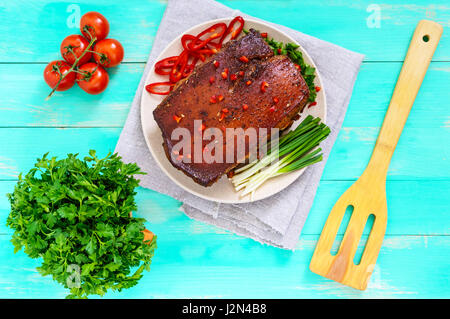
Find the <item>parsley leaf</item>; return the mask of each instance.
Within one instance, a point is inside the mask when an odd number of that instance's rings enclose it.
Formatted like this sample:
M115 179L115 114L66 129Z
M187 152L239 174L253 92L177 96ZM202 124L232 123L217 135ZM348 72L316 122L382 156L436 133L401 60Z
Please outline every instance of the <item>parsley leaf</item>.
M109 154L100 160L92 149L84 160L79 159L77 154L68 154L65 159L48 158L48 153L43 156L25 176L20 175L13 193L7 195L11 204L11 212L7 219L7 225L14 230L12 240L16 252L22 249L32 258L42 258L42 264L37 270L44 276L49 275L65 287L71 289L67 298L87 298L90 294L104 295L109 289L119 291L136 285L142 276L143 270L149 270L152 257L156 248L156 236L150 241L144 242L145 219L130 217L130 212L137 209L134 198L136 194L135 189L139 183L134 175L143 174L136 164L125 164L117 154ZM71 269L78 269L79 283L70 281Z
M305 63L303 56L301 51L296 50L300 47L293 43L289 43L285 44L281 42L277 42L273 39L265 38L265 40L272 49L275 55L283 54L288 56L292 61L300 67L300 71L305 81L308 86L310 92L308 102L311 102L315 101L317 94L315 87L314 81L315 77L315 68Z

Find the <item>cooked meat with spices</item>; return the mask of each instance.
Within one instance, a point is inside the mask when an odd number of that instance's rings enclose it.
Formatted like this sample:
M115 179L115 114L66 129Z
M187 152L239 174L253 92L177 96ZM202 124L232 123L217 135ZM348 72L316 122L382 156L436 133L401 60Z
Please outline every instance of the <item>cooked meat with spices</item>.
M190 76L177 85L152 113L162 132L166 155L173 166L182 171L200 185L210 186L222 176L235 168L241 159L236 152L234 162L210 163L204 160L199 163L194 163L193 155L178 153L172 149L179 141L178 137L171 138L173 130L177 128L187 128L194 138L194 120L201 120L203 125L200 129L217 128L224 132L229 128L256 128L266 128L269 134L271 128L285 129L291 125L295 116L302 111L309 97L309 90L300 72L289 58L283 55L274 56L271 49L257 31L251 30L246 36L228 43L217 53L196 68ZM255 146L245 139L245 156ZM212 141L205 140L201 142L203 148ZM226 144L224 141L223 149L224 159L226 152ZM191 143L191 151L194 155L193 137Z

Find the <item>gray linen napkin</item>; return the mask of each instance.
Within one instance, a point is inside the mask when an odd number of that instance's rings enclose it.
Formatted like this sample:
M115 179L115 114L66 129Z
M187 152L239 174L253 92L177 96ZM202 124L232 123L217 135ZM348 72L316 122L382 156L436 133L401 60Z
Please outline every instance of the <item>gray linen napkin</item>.
M294 249L311 206L327 159L342 124L353 87L363 56L345 49L280 25L275 26L297 40L306 50L314 60L320 72L326 92L328 109L327 124L333 132L322 144L324 155L323 161L308 168L297 181L281 192L266 199L246 204L220 204L202 199L185 191L170 180L160 169L152 157L146 145L142 132L140 117L140 100L145 78L156 58L169 42L189 28L202 22L219 18L241 15L245 18L249 16L211 0L170 0L160 24L145 70L134 99L126 122L115 150L121 155L126 162L136 162L148 175L140 177L140 185L147 188L169 195L183 202L181 209L190 217L227 229L237 234L249 237L261 242L287 249Z

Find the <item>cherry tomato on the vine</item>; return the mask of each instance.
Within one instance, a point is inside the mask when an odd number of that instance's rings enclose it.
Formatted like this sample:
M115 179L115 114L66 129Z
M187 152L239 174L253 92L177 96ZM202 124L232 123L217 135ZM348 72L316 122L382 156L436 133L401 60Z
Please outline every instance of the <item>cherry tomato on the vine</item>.
M114 39L106 39L98 41L95 45L94 50L98 53L93 55L96 62L105 67L114 67L120 64L123 59L124 55L124 50L120 42Z
M109 79L108 74L104 68L96 63L90 62L83 65L78 68L77 78L77 82L81 89L90 94L98 94L104 91L108 85Z
M60 49L62 56L68 63L73 64L77 58L79 58L86 49L88 47L89 43L83 36L79 35L69 35L63 40L61 44ZM87 51L78 63L78 66L87 62L91 59L92 53Z
M64 91L70 89L74 85L76 76L75 72L68 72L71 67L66 61L62 60L57 60L49 63L44 70L44 78L47 84L53 89L57 85L56 91ZM61 76L65 76L60 82L59 81Z
M109 23L105 17L101 14L97 12L92 11L85 14L81 17L80 24L80 29L82 33L86 39L91 40L91 36L95 36L98 41L106 38L109 32Z

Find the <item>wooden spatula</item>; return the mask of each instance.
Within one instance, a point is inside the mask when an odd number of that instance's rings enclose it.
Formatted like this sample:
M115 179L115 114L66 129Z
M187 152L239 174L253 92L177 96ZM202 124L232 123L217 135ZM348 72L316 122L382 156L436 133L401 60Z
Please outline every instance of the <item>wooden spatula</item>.
M390 161L408 116L440 38L443 30L442 26L432 21L423 20L418 23L411 42L402 68L387 112L373 152L369 163L362 175L339 199L334 206L323 229L310 264L311 271L323 276L354 288L362 290L366 289L368 281L375 265L386 229L387 219L387 208L385 186L387 172ZM336 256L331 255L332 246L346 210L347 206L353 206L353 212ZM368 218L372 213L375 217L374 222L359 264L357 266L353 261L356 250Z

